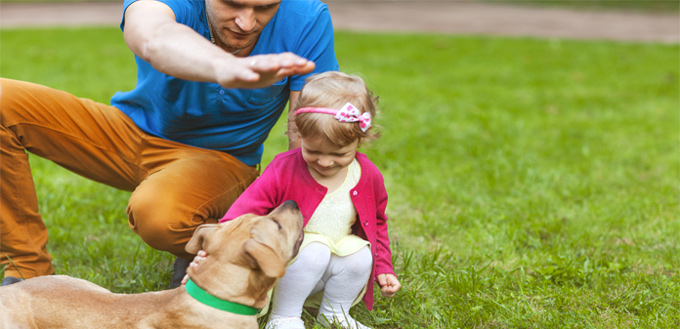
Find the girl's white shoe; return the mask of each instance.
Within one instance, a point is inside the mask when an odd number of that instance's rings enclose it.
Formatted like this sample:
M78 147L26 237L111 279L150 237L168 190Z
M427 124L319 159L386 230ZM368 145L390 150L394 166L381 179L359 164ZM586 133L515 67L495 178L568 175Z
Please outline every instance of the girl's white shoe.
M345 314L341 313L339 314L329 314L319 313L317 317L317 322L325 327L330 327L334 324L338 325L344 329L373 329L370 327L366 326L359 322L353 319L349 314Z
M264 329L305 329L303 320L299 317L279 317L281 318L270 319L266 325Z

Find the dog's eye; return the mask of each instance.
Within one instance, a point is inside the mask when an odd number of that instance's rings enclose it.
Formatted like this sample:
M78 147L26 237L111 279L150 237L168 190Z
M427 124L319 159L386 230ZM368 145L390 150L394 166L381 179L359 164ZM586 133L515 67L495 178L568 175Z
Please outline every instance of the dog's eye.
M280 225L279 221L273 218L272 217L272 221L276 223L278 227L278 230L281 230L282 228L281 223Z

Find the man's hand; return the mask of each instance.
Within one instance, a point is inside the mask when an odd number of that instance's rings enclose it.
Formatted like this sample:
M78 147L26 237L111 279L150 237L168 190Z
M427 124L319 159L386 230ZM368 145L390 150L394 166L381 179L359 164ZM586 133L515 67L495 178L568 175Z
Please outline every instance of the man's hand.
M315 67L315 63L291 53L260 55L248 57L234 57L230 60L224 61L216 74L218 83L226 88L259 88L268 86L288 76L306 74L312 71Z
M377 278L379 284L381 288L381 292L382 296L387 297L394 297L397 291L401 288L401 284L395 275L391 274L380 274Z

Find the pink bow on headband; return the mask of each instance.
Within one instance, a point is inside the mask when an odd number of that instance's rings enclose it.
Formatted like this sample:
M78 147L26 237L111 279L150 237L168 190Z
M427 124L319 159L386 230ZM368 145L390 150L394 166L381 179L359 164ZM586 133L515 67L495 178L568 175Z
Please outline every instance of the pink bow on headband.
M328 108L310 107L301 108L296 111L295 114L296 115L300 113L318 113L329 114L334 115L337 120L341 122L359 122L361 130L365 133L371 126L371 117L370 113L366 112L362 113L354 106L350 103L346 103L343 107L338 110Z

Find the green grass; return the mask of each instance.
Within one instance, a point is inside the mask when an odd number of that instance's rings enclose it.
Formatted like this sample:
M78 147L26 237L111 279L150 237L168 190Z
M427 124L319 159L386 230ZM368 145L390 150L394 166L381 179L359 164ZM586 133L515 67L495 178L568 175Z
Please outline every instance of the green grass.
M429 35L338 33L336 48L342 70L362 75L381 98L381 112L376 120L383 128L383 137L363 149L383 171L390 196L388 211L395 267L404 287L393 300L378 297L373 313L359 307L352 310L358 319L376 328L677 328L680 324L680 233L680 127L679 46L664 44ZM172 257L148 248L127 226L124 210L130 194L87 181L41 159L31 157L42 213L49 229L51 252L58 272L87 279L120 293L163 289L169 280ZM135 65L118 29L0 30L0 76L34 81L106 103L114 91L130 89L134 85ZM281 122L268 140L264 164L287 146Z

